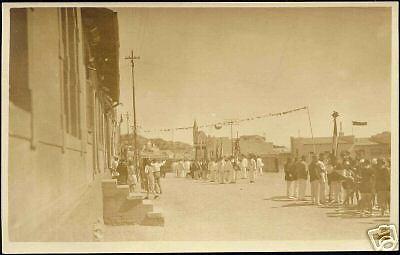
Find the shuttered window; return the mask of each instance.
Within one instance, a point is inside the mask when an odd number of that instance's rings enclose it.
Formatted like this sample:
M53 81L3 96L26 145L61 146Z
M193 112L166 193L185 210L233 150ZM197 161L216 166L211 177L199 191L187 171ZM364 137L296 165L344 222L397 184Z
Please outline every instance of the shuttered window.
M18 107L27 111L31 111L31 95L28 80L28 43L27 20L27 8L12 8L10 11L10 55L9 62L10 92L9 94L11 102Z
M78 37L77 14L75 8L61 8L61 18L63 49L63 77L64 111L66 122L66 131L74 137L81 138L80 127L80 115L79 84L78 57L79 59L78 50Z

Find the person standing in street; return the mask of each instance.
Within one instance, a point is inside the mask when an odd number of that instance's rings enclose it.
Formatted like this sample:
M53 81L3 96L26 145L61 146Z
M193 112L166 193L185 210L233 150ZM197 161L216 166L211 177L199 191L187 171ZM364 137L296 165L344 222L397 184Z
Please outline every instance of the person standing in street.
M118 165L117 170L118 174L117 178L117 182L119 185L123 185L127 184L128 170L128 163L126 159L121 159Z
M343 179L343 174L344 168L343 170L343 165L339 163L336 157L337 156L332 155L331 158L331 165L333 170L331 173L331 193L332 203L335 205L340 205L342 202L342 185L341 183Z
M208 173L208 164L207 160L203 160L201 165L202 175L201 173L202 179L203 181L207 181Z
M301 160L299 160L296 164L296 171L298 187L298 200L303 201L305 200L306 182L307 184L308 174L308 167L306 161L306 157L302 155Z
M185 161L181 160L177 163L177 169L179 177L183 178L186 177L185 166L184 162Z
M135 172L133 161L130 161L128 167L128 174L127 183L129 186L129 193L134 193L136 189L136 185L138 181L137 182L136 170Z
M195 160L194 164L193 165L193 170L194 178L195 180L199 180L200 178L201 168L202 170L201 162L199 160Z
M374 172L371 168L370 162L368 159L364 159L362 163L361 168L361 174L360 187L361 197L360 204L361 214L368 213L368 214L372 214L372 202L373 180L373 176Z
M284 167L285 176L285 180L287 185L286 194L289 199L293 199L295 196L295 183L297 178L296 176L295 169L292 158L290 157L289 157Z
M224 184L225 167L225 162L223 158L221 158L218 163L218 181L220 184Z
M241 170L240 167L240 162L238 157L237 157L233 159L233 164L232 162L234 171L233 174L233 181L235 184L237 180Z
M143 158L140 162L139 167L139 176L138 181L140 182L141 190L143 191L147 191L148 187L147 188L148 184L147 175L145 171L145 167L147 163L147 159Z
M320 192L319 196L320 202L321 204L325 204L326 200L326 191L327 177L327 173L325 164L324 159L324 155L322 152L319 156L319 159L317 163L321 172L320 173L320 188L319 192Z
M177 165L178 165L176 161L172 162L171 166L172 172L175 172L177 178L178 177L180 176Z
M111 174L117 170L118 166L118 156L114 156L112 161L111 168Z
M183 163L183 168L185 170L183 170L185 178L187 176L191 169L191 162L189 160L185 160ZM193 178L193 175L192 176Z
M257 169L257 167L255 157L253 154L250 158L249 171L250 184L251 183L255 183L255 177Z
M234 171L233 168L231 160L231 158L227 158L229 157L225 158L224 176L224 182L227 183L231 183L232 179L231 181L232 172Z
M381 215L384 216L386 211L389 207L390 199L390 169L387 168L383 159L378 159L377 162L377 170L375 173L375 189L377 193L377 197L379 208L381 211Z
M317 157L318 156L314 155L312 157L312 161L309 166L309 170L308 173L310 178L311 190L311 199L313 204L316 205L321 205L319 197L320 193L320 178L321 170L318 163Z
M377 198L377 193L375 187L375 179L374 179L379 168L378 163L378 162L377 158L373 158L371 161L371 169L373 172L372 187L371 199L372 205L374 209L378 207Z
M241 177L242 179L246 179L247 177L248 164L248 160L243 154L243 157L240 164L241 170Z
M154 178L154 189L156 193L161 194L162 194L161 183L161 171L160 167L164 165L166 161L159 161L153 160L151 164L153 172ZM158 195L154 197L158 199Z
M263 169L264 163L263 163L261 158L258 156L256 161L257 169L257 174L260 176L264 175L263 174Z
M156 198L156 194L154 190L155 181L154 180L153 170L149 159L146 159L144 162L144 166L147 183L146 188L147 194L145 198L143 199L149 199L149 196L151 192L154 196L154 198Z
M217 165L215 161L215 159L211 159L213 160L210 160L208 167L210 175L209 176L209 181L211 182L215 182L216 180L217 172L218 168L217 170Z

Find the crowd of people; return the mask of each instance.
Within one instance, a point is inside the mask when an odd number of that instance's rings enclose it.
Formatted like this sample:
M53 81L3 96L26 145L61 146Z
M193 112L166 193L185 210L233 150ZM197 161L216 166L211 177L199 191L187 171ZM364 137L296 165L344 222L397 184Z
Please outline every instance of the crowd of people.
M148 158L144 158L140 160L138 168L136 168L132 157L124 157L120 158L117 156L113 159L111 171L112 178L117 179L117 184L122 185L129 185L129 194L142 191L146 192L146 195L145 199L149 199L151 193L154 197L154 199L158 198L162 192L161 183L161 167L165 164L165 160L152 159Z
M249 179L250 183L254 183L256 179L256 176L262 175L264 165L260 157L251 154L247 156L243 155L235 157L232 156L228 157L221 157L220 159L204 160L196 160L192 161L186 160L177 161L172 164L172 169L175 173L177 177L190 177L196 180L202 180L221 184L230 183L236 183L237 179Z
M371 215L374 209L379 209L382 215L389 213L390 207L390 160L381 159L381 158L369 160L359 157L353 159L348 152L344 152L338 157L332 155L320 154L318 158L315 154L310 163L306 163L306 157L294 158L288 158L287 162L284 167L285 174L285 178L287 185L287 198L292 199L305 200L305 193L308 180L309 181L311 190L311 199L313 204L318 205L328 204L336 206L354 207L363 215Z
M306 157L293 158L289 157L284 167L286 185L286 194L289 199L304 201L308 182L310 186L312 203L317 206L326 205L352 207L357 208L361 214L372 214L373 209L379 209L382 216L390 212L390 161L379 158L370 160L359 157L353 159L348 152L344 152L338 157L328 154L313 155L309 163ZM219 184L234 183L239 179L249 179L249 183L254 183L257 176L262 176L264 164L261 158L252 154L235 157L223 157L219 159L205 160L183 160L172 162L171 169L178 178L190 178ZM117 180L118 184L128 184L130 194L140 190L147 194L145 198L149 198L151 193L157 199L162 192L161 185L161 168L166 162L161 160L145 158L141 160L138 169L135 169L133 159L129 157L120 158L115 157L112 164L111 175Z

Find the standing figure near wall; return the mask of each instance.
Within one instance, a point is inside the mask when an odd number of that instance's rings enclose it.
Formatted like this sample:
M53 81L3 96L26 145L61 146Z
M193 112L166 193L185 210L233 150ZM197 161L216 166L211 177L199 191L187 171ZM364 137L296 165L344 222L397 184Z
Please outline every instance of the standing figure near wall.
M118 174L117 181L118 185L122 185L127 184L128 170L127 161L125 159L121 159L118 165L117 170Z

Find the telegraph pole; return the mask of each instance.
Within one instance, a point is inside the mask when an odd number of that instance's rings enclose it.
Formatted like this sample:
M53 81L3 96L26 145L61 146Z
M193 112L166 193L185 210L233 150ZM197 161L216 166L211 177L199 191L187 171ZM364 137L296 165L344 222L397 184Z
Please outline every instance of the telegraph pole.
M233 133L233 124L235 124L236 123L237 125L236 121L234 119L230 119L225 122L230 125L231 144L232 152L231 150L232 156L234 156L234 148Z
M134 149L135 151L134 158L136 166L137 168L138 166L138 157L137 138L137 133L136 129L137 125L136 111L135 96L134 75L134 60L136 60L140 59L140 56L134 56L133 50L131 50L131 52L130 56L126 57L125 58L125 59L130 61L131 66L132 84L133 105L133 113L134 123L133 127L134 145Z

